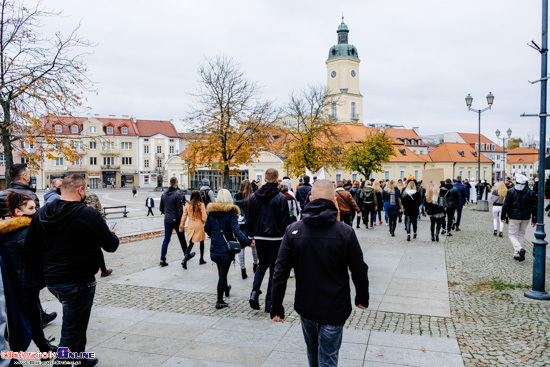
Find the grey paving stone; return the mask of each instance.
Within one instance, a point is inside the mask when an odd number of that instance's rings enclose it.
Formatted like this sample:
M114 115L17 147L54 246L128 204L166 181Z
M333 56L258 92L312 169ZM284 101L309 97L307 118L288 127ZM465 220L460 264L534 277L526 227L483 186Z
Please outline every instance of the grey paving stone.
M307 355L304 353L296 353L280 351L273 351L261 366L264 367L297 366L309 366Z
M205 328L211 327L213 325L221 319L220 317L208 316L195 315L189 314L180 314L169 312L155 312L151 317L147 318L146 322L169 324L176 324L190 326L192 327Z
M239 364L220 362L203 360L187 358L177 357L172 357L162 364L160 367L179 367L183 366L188 367L240 367L244 365Z
M461 354L458 345L455 339L441 338L437 338L426 336L410 335L372 331L370 333L369 346L384 346L409 349L418 350L424 348L428 351L453 353L454 354Z
M434 367L439 367L443 366L450 367L463 367L464 363L461 356L457 354L453 354L438 352L433 352L401 348L389 347L383 346L369 345L366 353L365 360L369 361L399 364L404 364L409 366Z
M120 349L104 347L95 347L93 351L96 353L96 358L98 358L99 362L98 366L111 366L124 367L147 366L160 366L171 357L171 355L167 355L152 353L141 351L133 351Z
M198 337L207 329L205 328L190 326L186 324L179 324L157 323L145 321L142 321L123 331L126 334L131 334L163 338L175 339L183 342L190 341Z
M127 329L141 321L139 320L132 320L119 318L109 317L94 316L90 316L88 327L89 330L102 330L111 332L122 332Z
M278 344L280 337L272 335L266 335L259 330L258 332L249 331L245 332L241 331L232 331L226 330L222 331L214 329L208 329L198 337L195 340L195 342L202 342L214 344L230 345L235 346L248 347L252 349L261 349L272 350Z
M178 340L165 337L161 338L152 336L129 334L125 333L119 333L114 336L99 344L98 345L99 347L124 350L138 352L142 352L154 354L158 354L172 356L181 348L182 343Z
M232 331L255 334L255 333L259 333L276 337L276 338L280 338L286 334L291 325L287 323L282 323L274 322L270 320L259 321L231 318L223 318L210 327L213 329Z
M177 357L196 359L203 361L209 361L222 362L246 366L260 366L268 357L271 352L271 350L241 346L208 343L204 342L191 342L182 347L174 356Z

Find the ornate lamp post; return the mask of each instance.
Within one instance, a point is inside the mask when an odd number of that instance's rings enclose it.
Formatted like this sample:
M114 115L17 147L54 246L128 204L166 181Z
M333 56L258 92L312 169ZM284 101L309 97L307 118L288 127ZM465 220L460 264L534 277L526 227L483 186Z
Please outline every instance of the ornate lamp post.
M481 113L491 109L492 105L494 101L494 97L491 92L486 96L488 107L481 109L475 109L471 108L473 97L471 97L469 93L465 99L469 111L476 112L478 115L478 162L477 179L478 183L477 204L477 211L488 211L488 204L486 200L482 201L481 202L480 169L481 145L480 140L480 129Z
M504 164L503 165L503 178L502 176L503 182L505 182L506 176L506 150L505 141L506 139L510 139L512 132L513 131L509 128L506 132L507 132L508 138L507 138L503 136L502 140L502 144L504 152L503 159ZM498 139L500 136L500 131L498 128L495 133Z

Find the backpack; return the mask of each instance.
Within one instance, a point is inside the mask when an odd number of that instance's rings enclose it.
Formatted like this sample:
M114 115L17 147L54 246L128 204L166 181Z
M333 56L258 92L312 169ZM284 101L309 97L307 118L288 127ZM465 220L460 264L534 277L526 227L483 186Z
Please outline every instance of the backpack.
M289 200L287 198L287 203L288 205L291 222L295 222L297 221L297 217L294 214L295 211L297 211L296 208L296 200L293 200L295 199Z
M201 199L205 206L206 207L208 203L212 202L211 201L209 195L209 189L205 189L207 190L200 190L200 195Z
M449 189L444 196L438 198L438 206L443 207L441 208L447 209L448 207L447 200L446 198L450 191Z
M368 204L370 204L374 202L373 196L374 192L374 190L370 190L368 191L364 191L364 202Z
M392 206L397 204L396 195L395 196L395 191L391 193L390 196L389 204L392 205Z

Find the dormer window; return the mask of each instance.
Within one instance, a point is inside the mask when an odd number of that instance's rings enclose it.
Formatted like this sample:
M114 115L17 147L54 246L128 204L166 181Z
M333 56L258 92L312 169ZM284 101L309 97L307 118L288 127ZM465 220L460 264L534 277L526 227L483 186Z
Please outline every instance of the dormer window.
M113 134L113 128L112 126L108 126L107 129L107 134Z
M402 156L406 156L406 150L404 149L398 149L398 150L401 154Z
M126 127L122 127L121 129L121 133L124 134L128 134L128 128Z
M71 128L71 133L78 133L78 126L76 125L72 125Z
M458 151L459 155L462 157L464 157L464 151Z
M62 131L62 126L60 125L55 125L55 132L57 133L61 133Z

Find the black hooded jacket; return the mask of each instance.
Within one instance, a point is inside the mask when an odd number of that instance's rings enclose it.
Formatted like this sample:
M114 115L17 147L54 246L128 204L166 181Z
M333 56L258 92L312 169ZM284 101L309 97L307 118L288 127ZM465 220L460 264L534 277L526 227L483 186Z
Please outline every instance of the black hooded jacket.
M80 202L57 200L45 206L35 214L29 226L24 245L24 254L33 265L43 270L46 285L65 284L75 284L93 282L100 265L101 248L108 252L113 252L118 248L119 240L117 236L110 231L105 221L99 212Z
M266 240L282 240L286 228L291 222L291 220L285 196L279 190L277 183L266 183L251 196L249 202L249 215L247 224L248 230L248 236L255 239Z
M537 222L537 200L534 192L526 185L519 191L520 184L515 187L508 190L502 206L501 220L505 220L507 216L511 219L518 220L527 220L531 219L532 224Z
M171 186L162 194L160 203L159 208L160 212L165 215L164 222L179 225L181 218L183 214L183 208L186 201L185 196L175 187Z
M332 200L316 199L308 204L302 212L302 220L291 225L287 229L281 245L275 266L271 299L272 303L271 318L277 316L284 318L284 308L282 304L290 271L294 267L296 279L295 310L303 317L322 324L341 324L348 318L352 310L348 267L356 290L355 305L369 306L369 295L368 267L364 261L362 250L352 227L336 220L338 210Z

